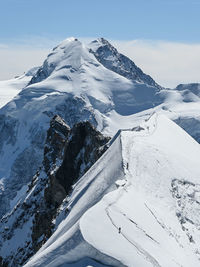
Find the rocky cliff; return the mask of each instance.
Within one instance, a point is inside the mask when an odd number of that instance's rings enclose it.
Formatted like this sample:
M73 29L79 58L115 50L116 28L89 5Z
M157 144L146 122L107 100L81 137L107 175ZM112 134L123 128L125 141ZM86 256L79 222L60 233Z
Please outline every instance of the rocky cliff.
M71 188L77 179L83 175L107 149L107 145L109 138L104 136L99 132L88 122L82 122L75 125L71 129L62 118L57 115L51 120L47 135L44 150L44 155L43 164L34 176L18 203L17 202L12 211L4 216L0 222L1 228L0 253L1 257L1 262L0 266L13 266L11 267L21 266L42 246L55 230L55 219L59 212L59 208L63 201L70 193Z

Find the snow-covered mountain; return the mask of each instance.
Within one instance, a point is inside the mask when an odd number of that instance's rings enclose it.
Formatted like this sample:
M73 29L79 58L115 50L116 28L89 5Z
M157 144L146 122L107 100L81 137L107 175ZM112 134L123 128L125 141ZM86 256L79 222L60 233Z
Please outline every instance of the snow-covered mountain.
M15 197L17 191L29 182L36 171L41 164L44 143L51 118L56 114L60 115L70 127L78 122L88 120L102 132L109 135L113 135L120 127L130 125L131 119L129 115L141 110L155 106L161 103L162 99L160 96L157 88L141 82L130 80L104 67L96 58L89 48L76 39L71 38L64 41L54 49L45 61L43 65L32 78L29 84L10 102L0 110L0 158L1 162L0 171L2 193L0 196L1 213L3 214L9 206L9 201Z
M180 224L180 229L174 226L175 220L188 221L187 206L189 202L195 210L198 199L188 200L186 187L198 193L198 188L196 163L193 159L191 165L185 165L185 161L178 155L176 160L171 156L172 150L164 150L163 143L147 144L143 140L151 140L150 136L157 136L155 142L162 140L167 140L170 131L175 135L172 141L175 148L177 138L183 136L182 145L184 147L181 153L187 155L186 148L193 151L197 160L200 152L195 152L199 145L177 126L167 119L163 115L173 120L200 143L200 84L179 85L174 89L163 88L147 75L129 59L118 52L109 42L102 38L85 45L73 37L65 40L52 50L40 68L31 70L29 74L14 80L18 86L13 85L14 91L9 93L0 111L0 216L4 215L0 227L2 235L1 242L1 257L12 259L9 266L17 266L37 251L40 247L51 235L55 231L53 235L41 249L41 254L33 259L33 266L49 266L60 266L66 262L78 262L77 267L88 264L101 267L93 259L114 266L130 265L130 258L117 257L118 251L111 251L103 250L97 238L95 245L90 237L86 236L85 231L81 228L84 223L93 229L88 222L87 215L94 204L101 205L97 211L105 218L102 212L102 199L104 195L116 188L115 181L120 180L117 184L120 189L116 192L123 192L134 179L136 170L152 175L150 181L159 174L163 171L166 184L160 185L162 190L172 190L171 195L163 195L156 199L154 187L147 192L147 200L151 192L153 201L149 207L154 215L158 212L161 220L165 220L165 215L160 213L164 206L154 208L154 202L163 198L167 202L172 198L183 211L181 216L172 216L172 221L167 222L168 232L170 236L175 232L182 237L186 234L190 240L194 240L194 233L198 233L198 224L187 231L182 232L178 230L189 227ZM83 163L74 163L80 171L70 178L69 188L60 190L58 195L59 203L53 201L53 213L48 217L50 225L54 225L53 229L47 227L47 233L43 229L37 237L33 234L32 221L35 217L37 227L44 217L40 217L45 206L44 201L45 186L49 183L54 183L47 166L53 164L55 173L60 173L60 179L67 179L62 171L62 161L68 166L71 155L64 162L63 149L68 139L69 128L80 129L73 125L80 125L86 121L91 126L90 133L94 127L106 136L115 136L111 146L103 156L104 160L100 159L75 186L69 199L69 191L73 183L97 160L100 155L92 157L85 153L86 143L78 153ZM156 266L163 266L162 255L166 255L169 259L169 263L181 260L173 255L169 258L163 243L154 236L155 232L161 230L157 229L151 235L164 248L159 259L154 253L154 248L144 247L139 244L137 252L150 262ZM64 137L62 130L61 138L56 151L51 146L47 147L49 132L49 123L52 129L52 123L58 126L58 132L64 127ZM139 230L140 221L135 223L135 216L144 216L151 221L142 205L141 201L134 199L128 194L127 198L132 202L137 201L142 210L140 214L129 215L129 211L123 211ZM142 156L136 167L129 158L127 163L122 164L128 156L138 157L137 153L142 154L141 149L147 149L151 159ZM191 255L191 259L196 261L195 247L192 241L187 245L181 238L180 245ZM147 262L139 256L134 259L142 266L149 266ZM63 261L57 262L56 251L62 251L67 250L66 256L58 254ZM76 143L81 140L83 132L77 130ZM154 116L148 123L144 123L155 111L158 117ZM138 151L134 151L135 140L145 145L138 144ZM23 238L19 241L17 237L21 232L25 233ZM175 243L169 241L168 245L177 248ZM140 186L148 182L146 175ZM194 188L187 185L186 180L194 184ZM158 155L157 161L161 162L160 173L156 161ZM144 238L134 229L137 238ZM43 154L48 155L49 159L44 162ZM130 186L130 191L135 194L137 190ZM157 172L149 168L152 163ZM135 178L142 180L142 173ZM124 131L118 132L119 129L134 129ZM156 153L157 149L161 149L161 155ZM179 170L180 163L186 167ZM99 145L95 144L94 148L98 151ZM172 172L166 172L167 168L172 168ZM146 229L142 232L147 233L146 225L141 225ZM33 202L36 195L39 202ZM128 244L125 248L132 252ZM27 191L29 181L31 189ZM24 213L28 213L24 221ZM108 140L103 135L102 140ZM195 167L191 171L190 177L190 167ZM189 215L189 221L194 221ZM113 196L118 195L114 190ZM174 177L167 177L169 173ZM114 214L121 221L123 219ZM94 220L98 230L98 223ZM166 211L166 215L172 215ZM63 221L67 215L67 221ZM65 202L61 203L66 196ZM19 94L15 96L18 89ZM198 240L193 242L198 244Z
M109 148L103 155L73 187L73 191L67 201L63 202L62 221L58 224L57 229L50 238L25 266L30 267L35 266L88 266L133 266L142 267L151 266L174 267L181 266L186 267L199 266L199 260L200 232L199 228L200 188L199 183L200 171L199 167L200 149L199 144L177 125L163 115L154 114L149 120L144 122L135 129L120 131L117 136L113 139Z

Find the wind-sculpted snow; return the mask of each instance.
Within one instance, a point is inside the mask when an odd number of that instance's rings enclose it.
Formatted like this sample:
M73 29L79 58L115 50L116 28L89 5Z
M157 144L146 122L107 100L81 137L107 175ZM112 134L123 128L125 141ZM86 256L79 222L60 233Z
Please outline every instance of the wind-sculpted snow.
M199 230L197 230L199 225L198 212L200 205L198 201L200 172L198 165L200 153L200 147L194 140L174 124L160 115L157 119L155 115L151 120L142 127L146 129L139 132L121 131L122 145L122 154L125 168L124 183L116 190L104 196L103 199L85 213L80 221L80 227L84 238L93 246L100 251L117 259L127 266L181 266L190 267L199 265L199 254L198 250L199 242ZM195 193L196 199L191 201ZM177 203L173 200L177 197Z
M57 223L57 230L41 249L25 266L76 266L87 257L112 266L133 266L144 267L148 266L167 267L191 267L199 265L199 226L198 211L200 207L199 198L199 186L200 172L199 165L200 149L199 144L177 125L162 115L155 114L148 120L130 130L121 130L110 144L110 147L94 165L73 187L72 194L63 203ZM92 266L98 266L93 262Z

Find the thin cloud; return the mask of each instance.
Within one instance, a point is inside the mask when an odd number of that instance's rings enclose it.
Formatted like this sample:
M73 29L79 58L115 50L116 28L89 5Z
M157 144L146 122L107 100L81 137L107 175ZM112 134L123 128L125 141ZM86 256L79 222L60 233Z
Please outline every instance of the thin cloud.
M172 88L181 83L200 82L200 44L194 44L178 43L163 41L137 40L127 41L111 40L111 43L122 53L129 57L146 73L150 75L160 84L167 87L172 87ZM14 40L8 43L0 43L0 57L1 61L0 68L0 80L9 79L24 72L33 67L41 65L47 55L54 46L58 44L62 39L58 40L38 37L34 37L18 41ZM96 38L81 38L79 39L87 43Z
M169 87L174 87L181 83L185 83L200 82L200 44L190 44L169 42L159 41L146 41L137 40L133 41L112 41L120 51L132 59L145 72L150 75L159 83L164 86Z
M40 66L47 55L48 54L48 50L31 49L27 50L19 49L1 49L1 46L0 48L0 57L1 61L0 68L0 80L3 80L10 79L18 75L22 75L25 71L27 71L33 67L36 66Z

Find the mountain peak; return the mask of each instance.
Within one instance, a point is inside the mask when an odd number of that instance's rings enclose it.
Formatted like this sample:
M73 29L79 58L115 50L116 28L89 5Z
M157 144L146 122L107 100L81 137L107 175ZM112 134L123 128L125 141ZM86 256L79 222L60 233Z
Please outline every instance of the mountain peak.
M98 38L92 41L91 43L96 43L103 44L107 45L106 44L112 45L107 41L109 40L104 39L106 38L101 37L99 38Z
M147 75L138 67L136 65L132 60L117 51L117 50L110 42L105 39L101 37L91 42L89 46L90 48L90 52L92 52L95 56L98 61L107 68L123 76L132 81L136 81L136 82L148 84L148 85L153 86L159 89L163 88L155 82L149 75Z
M145 74L141 69L137 67L133 61L127 57L119 53L115 47L108 41L102 37L92 41L87 47L76 38L70 37L61 42L58 46L54 47L52 51L37 72L30 81L29 85L40 82L44 80L50 76L54 71L72 68L72 71L78 70L83 63L87 61L90 65L92 61L94 65L100 63L106 68L134 82L148 85L156 87L159 91L162 87L157 84L150 76ZM95 64L96 59L98 61ZM62 72L61 76L62 75L64 77ZM93 54L94 56L90 55Z
M70 37L61 42L60 44L53 48L51 52L47 57L43 64L39 69L35 75L33 77L29 84L32 84L40 82L44 80L50 76L55 70L60 70L64 68L72 68L76 69L80 68L82 55L85 51L83 44L76 38L72 37Z
M109 43L105 38L101 37L97 39L99 40L99 41L103 43Z
M68 38L67 38L60 42L58 46L56 46L53 50L57 49L58 48L63 48L71 43L76 42L82 43L76 38L74 37L70 37Z
M111 44L109 41L102 37L101 37L99 38L98 38L92 41L89 45L89 46L93 52L97 52L97 50L101 47L106 47L106 46L114 52L112 53L116 53L114 54L118 53L117 49L113 46Z

